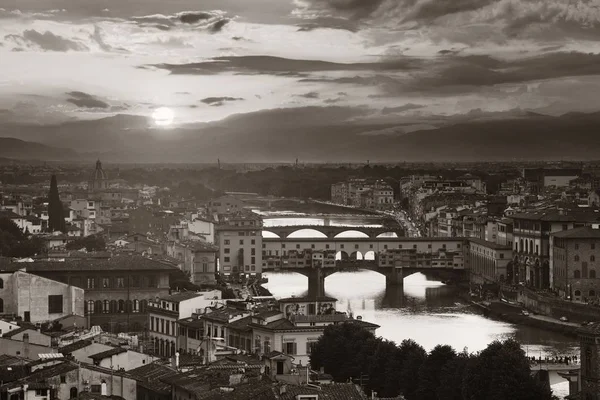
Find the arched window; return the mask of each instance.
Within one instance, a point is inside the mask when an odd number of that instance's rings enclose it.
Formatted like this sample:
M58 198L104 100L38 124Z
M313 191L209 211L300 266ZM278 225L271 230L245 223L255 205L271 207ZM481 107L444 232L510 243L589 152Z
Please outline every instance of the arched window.
M147 310L147 300L141 300L140 303L140 311L141 313L145 313Z
M95 305L94 301L90 300L86 303L88 304L88 310L87 310L89 314L94 314L95 310Z
M102 301L98 300L94 302L96 303L95 304L94 309L95 313L100 314L103 312L102 305Z
M574 295L575 296L581 296L581 294L580 290L575 290Z
M574 259L575 261L579 261L580 260L579 255L575 255Z
M77 398L78 392L78 391L77 387L72 387L70 390L70 399L74 399Z
M116 313L117 311L117 301L115 300L111 300L110 303L110 313Z
M118 311L119 313L123 313L125 310L125 301L123 300L119 300L118 303Z
M589 296L591 297L595 297L596 295L595 290L589 290Z
M132 311L133 304L132 300L127 300L125 303L125 312L127 313L131 313Z
M110 308L109 307L110 303L109 300L104 300L103 307L103 311L104 313L108 313L110 312Z
M133 312L136 313L140 311L140 304L139 300L135 299L133 301Z
M589 277L593 279L597 278L596 277L596 271L593 269L592 268L589 272Z
M581 278L581 272L578 270L574 270L574 278Z

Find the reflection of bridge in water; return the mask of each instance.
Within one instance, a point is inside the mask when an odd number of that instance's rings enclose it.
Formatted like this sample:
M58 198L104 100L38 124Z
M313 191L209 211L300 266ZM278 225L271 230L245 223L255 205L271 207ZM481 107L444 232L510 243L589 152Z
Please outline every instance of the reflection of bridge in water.
M551 386L562 383L566 380L569 382L569 392L572 394L579 392L578 386L579 376L581 366L578 364L567 363L537 362L532 362L530 365L531 373L541 382Z

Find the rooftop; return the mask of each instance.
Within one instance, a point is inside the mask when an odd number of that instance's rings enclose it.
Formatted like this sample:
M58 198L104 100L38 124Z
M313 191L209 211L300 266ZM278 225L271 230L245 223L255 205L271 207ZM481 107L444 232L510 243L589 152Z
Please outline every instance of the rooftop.
M119 255L106 259L69 260L61 261L37 261L27 264L27 272L55 271L76 271L119 270L125 270L129 271L136 270L140 271L147 270L151 270L172 271L177 270L176 266L170 263L155 260L139 255L132 255L128 256Z
M558 232L552 234L555 238L578 239L596 239L600 238L600 229L595 229L591 227L581 227L572 229Z
M127 350L121 347L115 347L115 348L91 355L88 357L96 361L97 360L101 360L112 356L115 355L127 352Z
M223 307L225 308L218 309L206 314L202 314L201 318L204 319L215 321L223 322L227 323L231 318L249 313L246 311L239 310L231 307Z
M172 302L179 302L203 296L203 292L199 292L185 291L187 292L182 292L169 295L170 296L159 297L160 301L161 300Z
M294 297L279 299L278 302L283 303L287 303L308 302L336 302L337 300L336 298L325 296L321 296L323 297Z
M495 250L511 250L512 248L511 246L498 244L494 242L487 241L483 239L473 237L469 237L469 242L477 244Z
M90 346L93 342L93 341L89 339L87 340L83 340L77 341L69 345L59 348L59 351L63 354L69 354L80 349Z
M160 379L166 378L177 374L177 371L167 366L157 363L152 363L150 364L144 365L135 369L130 370L129 373L132 377L138 381L140 385L154 391L169 394L171 393L171 386Z

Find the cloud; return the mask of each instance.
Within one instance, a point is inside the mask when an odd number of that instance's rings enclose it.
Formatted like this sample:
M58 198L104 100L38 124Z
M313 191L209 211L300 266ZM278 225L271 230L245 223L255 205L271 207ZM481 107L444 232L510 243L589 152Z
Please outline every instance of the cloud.
M231 21L227 18L223 19L222 19L214 23L210 28L211 32L216 33L221 31L225 25L226 25Z
M318 99L319 97L319 93L312 91L313 92L303 93L305 94L296 95L297 97L301 97L309 99Z
M409 103L402 106L394 107L384 107L381 112L384 116L385 115L392 113L399 113L411 110L423 108L425 107L424 105Z
M416 69L423 62L413 58L392 58L376 62L354 63L340 63L316 60L307 60L293 59L269 56L228 56L226 57L217 57L209 61L185 64L157 64L152 67L169 70L174 74L208 75L223 72L263 73L261 74L274 73L291 75L304 72L329 71L355 71L359 70L370 71L407 71Z
M72 91L72 92L65 93L70 96L66 101L75 105L79 107L86 108L98 108L107 109L111 106L108 103L104 102L89 94L83 92L77 91ZM114 109L111 111L119 111L123 109L119 108L118 109Z
M66 52L69 51L84 51L88 50L87 46L77 42L65 38L48 31L41 33L35 30L31 29L29 30L25 30L22 35L11 34L5 36L5 39L14 41L18 45L27 47L36 46L46 51Z
M205 98L199 101L212 106L221 106L225 104L227 102L240 101L245 99L241 98L238 98L230 97L224 96L226 97L211 97Z
M180 22L187 24L192 24L196 23L200 21L211 19L214 15L208 12L185 12L180 14L179 14L178 18Z

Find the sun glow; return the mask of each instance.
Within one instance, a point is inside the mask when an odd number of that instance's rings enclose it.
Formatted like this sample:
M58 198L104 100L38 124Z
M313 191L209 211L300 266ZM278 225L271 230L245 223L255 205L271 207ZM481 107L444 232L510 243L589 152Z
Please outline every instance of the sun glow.
M174 120L175 115L173 110L169 108L165 107L160 107L155 110L152 115L155 124L159 126L168 126L172 124Z

